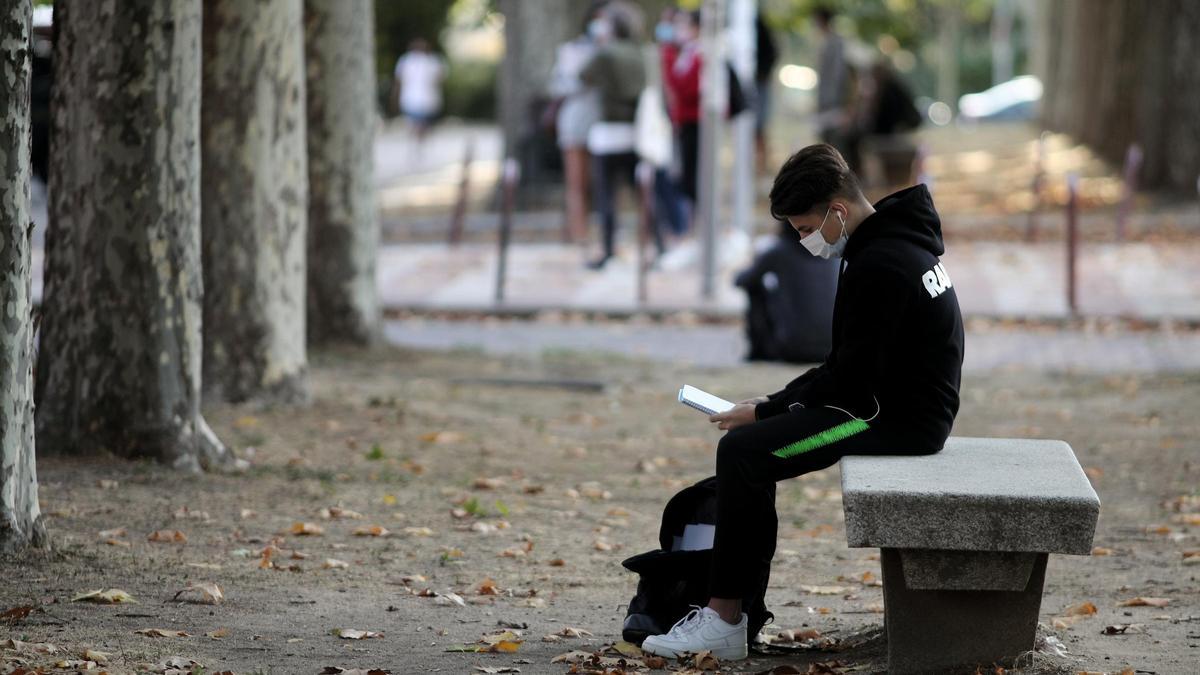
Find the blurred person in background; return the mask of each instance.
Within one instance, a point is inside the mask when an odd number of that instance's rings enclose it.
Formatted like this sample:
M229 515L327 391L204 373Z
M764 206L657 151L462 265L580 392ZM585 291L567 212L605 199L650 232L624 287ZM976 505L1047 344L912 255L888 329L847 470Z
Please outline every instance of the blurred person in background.
M587 148L587 139L590 128L600 117L601 104L598 92L584 83L580 76L582 69L595 57L596 43L591 33L594 20L600 17L605 1L593 3L585 18L583 29L580 35L558 47L550 84L550 94L558 100L555 124L557 142L563 156L567 229L573 241L584 241L588 227L589 154Z
M798 243L796 232L786 220L779 220L779 233L770 236L750 266L736 276L735 284L747 293L746 331L749 344L748 360L780 361L798 363L820 363L829 352L832 344L832 316L838 276L838 261L813 256Z
M818 60L817 112L816 123L818 136L821 141L837 148L849 164L852 171L858 171L859 161L853 144L852 115L850 111L850 95L852 90L851 73L846 57L844 40L833 28L835 14L830 8L822 6L815 9L813 15L815 24L822 37Z
M634 175L637 163L635 118L639 97L645 87L646 75L641 51L636 41L640 33L641 19L638 8L620 0L614 0L604 6L599 15L589 23L589 32L597 46L595 54L580 73L581 81L597 90L600 102L600 118L588 131L587 147L593 158L594 203L602 224L602 254L587 264L593 270L602 269L615 254L615 241L617 226L617 188L623 182L635 191L636 184ZM655 242L660 255L664 249L660 231L653 227Z
M679 144L667 108L666 76L661 59L656 52L647 69L653 80L643 94L643 100L639 102L639 154L654 165L655 171L654 189L656 226L667 232L670 238L682 238L687 234L689 227L688 205L679 187ZM679 11L675 6L664 8L655 27L654 39L658 49L675 42L675 18ZM656 150L649 152L642 152L643 145L652 145ZM653 119L653 125L642 124L643 119Z
M752 98L755 117L755 128L754 135L758 173L765 173L768 169L769 163L765 134L771 111L771 77L778 58L778 51L773 35L763 19L760 11L755 17L756 42L755 83L754 94Z
M673 40L662 44L660 49L668 109L678 137L680 156L680 190L688 198L693 214L697 198L698 186L699 133L700 111L700 87L703 65L700 41L700 11L680 11L676 12L674 20Z
M871 66L869 78L865 78L860 134L864 142L864 148L878 159L882 172L879 180L885 185L894 186L906 183L910 178L916 153L916 145L908 134L920 125L922 117L915 105L912 92L886 59L880 58Z
M433 53L428 42L420 37L410 42L408 51L399 57L394 69L392 100L397 102L400 112L406 119L417 140L419 148L433 123L442 110L442 85L446 72L446 67L441 57Z

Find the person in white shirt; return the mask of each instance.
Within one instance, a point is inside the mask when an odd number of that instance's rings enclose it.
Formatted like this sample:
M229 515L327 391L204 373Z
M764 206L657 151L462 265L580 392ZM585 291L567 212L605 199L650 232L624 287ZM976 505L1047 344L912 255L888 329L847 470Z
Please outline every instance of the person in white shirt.
M431 124L442 111L442 85L446 69L443 60L431 51L429 43L423 39L417 38L410 43L409 50L398 59L394 71L393 100L397 101L401 113L408 121L419 141L423 140Z

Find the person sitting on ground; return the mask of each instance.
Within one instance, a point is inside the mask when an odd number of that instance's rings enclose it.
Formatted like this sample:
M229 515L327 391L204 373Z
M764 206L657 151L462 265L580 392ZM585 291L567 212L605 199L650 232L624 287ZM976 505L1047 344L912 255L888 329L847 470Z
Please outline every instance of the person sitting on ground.
M727 432L716 451L716 523L707 607L694 610L665 634L646 637L642 649L665 658L707 650L719 658L740 659L747 655L747 617L740 607L751 583L769 563L776 544L777 520L774 501L776 482L829 467L849 454L932 454L943 448L959 406L959 387L964 344L963 324L955 291L939 257L944 251L939 218L924 184L899 191L871 205L842 156L830 145L804 147L783 163L769 195L772 216L788 220L813 255L843 258L834 309L832 350L823 364L798 377L776 393L743 401L708 420Z
M778 236L772 236L769 246L757 255L750 266L738 274L734 283L747 293L746 331L749 344L748 360L781 361L799 363L821 362L831 347L831 328L834 296L837 282L838 266L836 261L814 257L798 244L795 231L787 220L779 220L781 228Z

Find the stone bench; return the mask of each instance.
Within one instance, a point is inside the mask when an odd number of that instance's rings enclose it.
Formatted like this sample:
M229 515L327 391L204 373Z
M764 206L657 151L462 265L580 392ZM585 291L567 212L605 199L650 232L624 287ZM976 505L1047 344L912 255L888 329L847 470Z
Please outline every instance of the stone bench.
M1006 660L1033 649L1048 553L1090 555L1100 502L1068 444L1061 441L969 438L950 438L941 453L925 456L849 456L841 460L843 503L849 547L880 547L890 674L930 672Z

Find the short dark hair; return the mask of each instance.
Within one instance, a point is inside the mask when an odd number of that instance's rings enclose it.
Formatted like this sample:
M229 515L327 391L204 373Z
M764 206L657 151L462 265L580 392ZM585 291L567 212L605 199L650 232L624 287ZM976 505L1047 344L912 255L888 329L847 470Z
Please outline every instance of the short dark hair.
M840 153L833 146L826 144L814 144L801 149L786 160L774 180L769 196L770 212L773 217L784 221L787 217L806 214L816 206L827 203L835 197L854 198L860 196L860 187L857 179Z
M824 25L829 25L832 21L835 15L835 13L832 8L826 5L821 5L813 10L813 15Z

